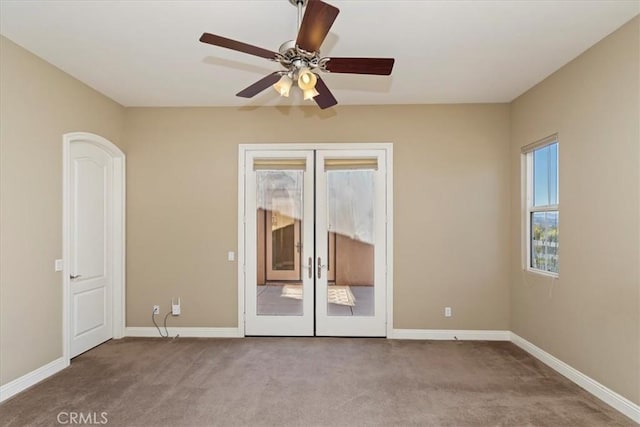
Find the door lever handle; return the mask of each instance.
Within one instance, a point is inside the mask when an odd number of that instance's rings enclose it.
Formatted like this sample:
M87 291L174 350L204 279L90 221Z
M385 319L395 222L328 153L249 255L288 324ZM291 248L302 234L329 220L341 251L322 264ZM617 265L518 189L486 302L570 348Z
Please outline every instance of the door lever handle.
M308 260L308 265L306 266L308 269L308 278L311 279L312 279L313 271L313 261L312 257L309 257Z
M70 279L73 280L81 277L81 275L70 275Z
M318 257L317 268L317 278L320 279L321 279L321 275L322 269L327 267L326 265L322 265L321 258L322 257Z

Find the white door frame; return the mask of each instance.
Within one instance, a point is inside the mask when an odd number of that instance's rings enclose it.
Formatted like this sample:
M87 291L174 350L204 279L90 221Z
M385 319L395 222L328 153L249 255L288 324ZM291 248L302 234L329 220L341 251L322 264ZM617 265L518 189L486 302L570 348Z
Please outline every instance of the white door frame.
M125 184L125 155L117 146L101 136L85 132L75 132L63 134L63 220L62 229L63 251L63 329L62 333L63 341L63 358L68 366L70 359L70 353L71 335L69 329L71 325L70 312L70 272L70 234L71 226L70 222L71 186L70 175L71 157L71 144L75 142L86 142L97 146L109 154L113 161L113 226L112 233L113 251L111 255L113 259L112 305L112 328L113 338L124 338L125 326Z
M387 196L386 217L387 221L386 230L386 336L391 339L393 328L393 213L393 143L281 143L279 144L240 144L238 159L238 287L238 331L241 336L245 336L245 274L246 270L245 243L245 168L246 152L250 150L364 150L381 149L386 151L386 182Z

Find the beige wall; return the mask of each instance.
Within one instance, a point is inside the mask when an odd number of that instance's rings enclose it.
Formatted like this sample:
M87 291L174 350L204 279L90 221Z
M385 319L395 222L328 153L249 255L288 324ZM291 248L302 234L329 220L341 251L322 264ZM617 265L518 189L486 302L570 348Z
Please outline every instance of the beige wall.
M375 245L363 242L341 234L335 234L335 285L374 285Z
M0 36L0 230L0 337L0 384L4 384L62 356L62 274L54 272L54 260L62 257L62 134L74 131L85 131L98 134L117 144L121 144L124 119L124 108L6 39Z
M640 404L640 174L639 21L637 17L513 102L511 140L512 234L511 253L521 254L520 209L520 147L554 133L559 132L560 204L560 278L556 281L522 272L520 258L514 255L511 261L511 328L514 332L615 391Z
M237 144L265 142L394 142L395 226L394 326L398 328L509 329L508 261L509 257L509 161L509 105L503 104L488 105L341 107L323 112L315 108L133 108L127 110L125 132L128 168L127 326L151 326L150 311L153 304L162 304L162 312L168 310L171 297L182 296L182 315L171 321L172 326L233 327L237 326L237 265L227 261L226 252L237 249ZM453 306L453 318L443 317L443 307Z

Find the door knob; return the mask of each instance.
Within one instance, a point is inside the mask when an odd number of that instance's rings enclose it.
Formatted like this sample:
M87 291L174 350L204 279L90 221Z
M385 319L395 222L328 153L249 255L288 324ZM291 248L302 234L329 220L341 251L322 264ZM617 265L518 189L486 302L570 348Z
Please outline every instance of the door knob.
M80 275L70 275L70 279L72 279L73 280L78 278L82 276Z

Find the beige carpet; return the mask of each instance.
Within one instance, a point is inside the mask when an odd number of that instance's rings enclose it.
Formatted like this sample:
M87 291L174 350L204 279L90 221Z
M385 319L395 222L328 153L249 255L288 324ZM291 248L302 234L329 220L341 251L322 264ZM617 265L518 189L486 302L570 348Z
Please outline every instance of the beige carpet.
M328 287L328 302L335 304L349 306L355 306L355 298L349 286L340 286L332 285ZM283 286L281 297L303 300L303 290L302 285L288 285Z
M64 422L68 413L96 414L99 422L104 411L109 426L456 426L573 426L578 427L633 426L631 421L508 342L459 342L337 338L143 339L127 339L111 341L74 359L70 367L40 384L0 405L0 426L54 426L60 413Z

